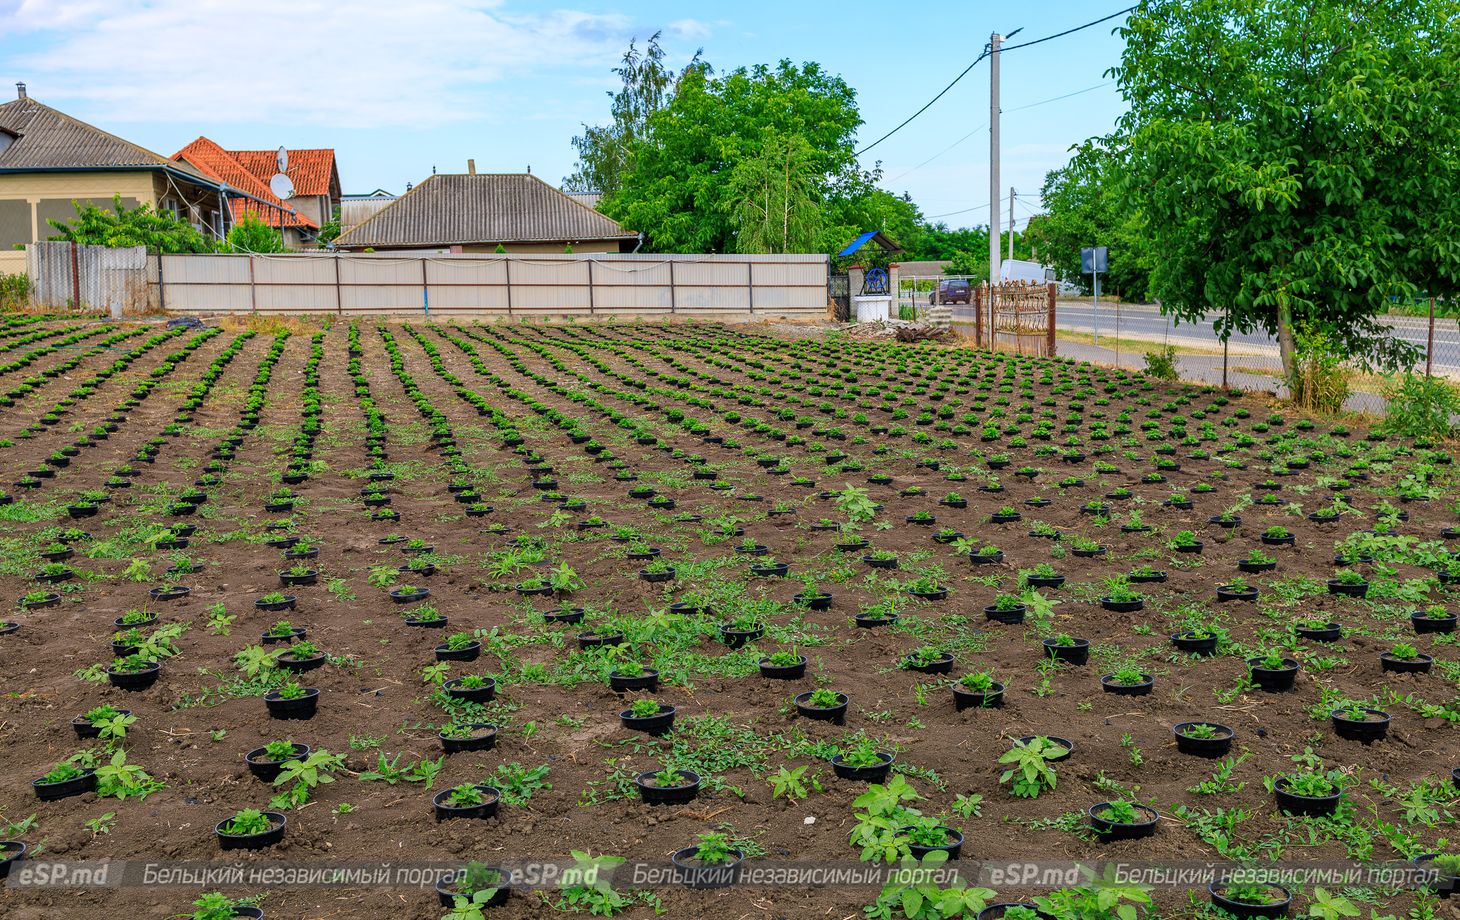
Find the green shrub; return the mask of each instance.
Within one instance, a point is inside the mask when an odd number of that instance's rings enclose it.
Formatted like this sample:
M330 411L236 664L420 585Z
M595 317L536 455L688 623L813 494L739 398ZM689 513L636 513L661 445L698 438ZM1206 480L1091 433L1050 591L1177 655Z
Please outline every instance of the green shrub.
M1146 376L1167 381L1174 381L1178 379L1178 373L1175 360L1176 352L1174 347L1166 344L1156 351L1146 352L1144 356L1145 366L1144 372Z
M1411 371L1398 378L1391 378L1383 391L1388 404L1386 417L1380 428L1386 433L1414 437L1446 438L1454 432L1452 417L1460 412L1460 393L1453 384L1441 378L1417 374Z

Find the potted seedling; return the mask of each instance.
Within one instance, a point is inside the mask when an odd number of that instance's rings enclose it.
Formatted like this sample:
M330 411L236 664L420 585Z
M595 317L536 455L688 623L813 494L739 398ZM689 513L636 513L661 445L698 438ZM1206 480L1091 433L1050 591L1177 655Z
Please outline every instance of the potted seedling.
M992 544L983 544L971 550L967 554L970 562L975 565L990 565L999 564L1004 561L1004 554L998 547Z
M871 568L889 570L898 568L898 553L888 550L875 550L863 556L861 560Z
M26 593L18 599L18 604L22 609L33 610L44 609L58 605L61 599L58 593L35 590Z
M1290 814L1309 816L1320 816L1331 815L1337 808L1343 793L1341 774L1337 771L1320 772L1321 764L1309 750L1293 759L1303 761L1305 765L1303 769L1263 779L1268 790L1273 793L1280 809Z
M447 635L444 640L434 648L434 654L437 661L471 662L480 656L481 644L471 633L462 631Z
M640 579L649 583L659 583L671 581L676 577L676 569L662 558L655 558L647 563L639 572Z
M1266 529L1261 536L1262 543L1271 546L1295 546L1295 537L1286 527L1275 525Z
M1291 896L1287 889L1280 886L1261 883L1239 883L1230 881L1209 883L1208 890L1211 903L1225 913L1237 918L1287 917L1291 903Z
M1016 625L1023 622L1027 611L1027 606L1018 595L1004 593L996 596L994 604L984 607L984 614L990 620L1008 625Z
M1389 651L1381 654L1381 667L1383 671L1398 673L1428 673L1433 665L1433 657L1419 652L1417 648L1407 643L1394 643Z
M881 783L886 780L894 759L893 753L878 751L872 739L862 738L839 751L830 759L835 775L841 778L856 782Z
M1336 642L1342 637L1342 628L1339 623L1320 618L1301 620L1294 624L1294 631L1299 638L1311 641L1322 642Z
M643 732L652 736L661 736L668 733L671 728L677 710L674 706L650 699L638 699L620 713L621 723L627 729Z
M392 588L389 592L392 601L398 604L406 604L421 601L427 598L430 594L429 588L408 584L403 584Z
M1411 613L1411 622L1416 634L1439 633L1451 633L1455 631L1457 619L1456 615L1449 612L1444 605L1429 605L1425 609Z
M948 595L948 589L941 585L935 576L924 574L915 578L904 585L909 594L922 600L937 601L946 599Z
M699 774L688 770L674 769L667 766L657 771L648 771L637 774L634 781L642 801L649 805L682 805L693 801L699 792L701 781Z
M495 697L497 683L495 678L474 674L446 681L441 687L450 699L481 704L491 702Z
M449 622L449 618L441 613L434 605L424 604L401 612L402 621L408 627L417 628L440 629L445 628Z
M971 708L990 708L1002 705L1005 687L1002 683L994 679L990 671L980 671L967 674L951 685L956 712Z
M300 563L278 573L282 587L312 586L318 582L318 571Z
M934 533L931 538L936 543L942 545L947 545L954 544L966 538L966 535L962 532L950 527L943 527Z
M1364 744L1370 744L1386 737L1390 722L1390 715L1380 710L1350 704L1333 710L1331 716L1335 733L1341 738L1358 741Z
M844 724L849 703L849 699L845 694L825 688L820 688L797 695L794 699L794 706L799 715L808 719L831 722L838 725Z
M131 654L124 657L117 657L105 671L111 684L121 690L132 691L146 690L155 684L160 675L160 662L140 654Z
M1240 601L1252 602L1257 600L1259 592L1256 588L1248 585L1244 579L1239 577L1233 579L1224 585L1219 585L1216 589L1217 602Z
M779 650L759 660L759 670L762 677L768 679L789 680L800 679L804 677L807 661L805 656L789 650Z
M732 886L738 881L742 851L732 848L730 839L724 834L716 832L708 832L699 835L697 844L675 851L670 858L676 869L676 881L690 889L708 889Z
M810 610L819 611L830 609L834 597L828 592L819 590L815 584L808 580L803 589L794 596L793 601L796 605L805 607Z
M1263 654L1247 660L1252 681L1260 689L1267 692L1284 692L1292 689L1299 669L1299 663L1294 659L1288 658L1276 651L1268 651Z
M1012 506L1006 505L990 515L991 522L995 524L1003 524L1017 522L1022 519L1022 514Z
M1077 535L1068 540L1072 555L1078 558L1095 558L1106 555L1107 549L1097 541L1089 538Z
M1245 573L1253 574L1272 570L1276 568L1277 563L1275 558L1258 548L1250 550L1248 556L1238 563L1239 570Z
M636 660L621 661L609 674L609 688L615 692L656 692L660 673L655 669L646 667Z
M1367 596L1369 585L1368 581L1358 572L1352 569L1343 569L1336 573L1334 578L1327 580L1327 590L1332 595L1363 598Z
M268 743L262 747L251 750L245 754L245 761L251 773L257 778L266 783L273 784L287 762L294 761L302 761L310 755L311 749L310 745L283 740L276 740Z
M1111 612L1124 613L1134 612L1142 610L1144 606L1144 597L1130 588L1128 579L1117 576L1108 578L1103 580L1107 593L1100 598L1100 603L1103 608Z
M307 640L301 640L287 646L276 659L280 667L288 671L297 673L313 670L323 665L327 659L327 655L312 642Z
M466 751L481 751L493 749L497 738L497 727L489 723L475 722L452 722L440 729L438 735L444 753L449 754Z
M263 699L270 717L285 720L305 720L310 719L316 714L320 693L317 688L306 688L291 680L278 688L264 692Z
M287 824L287 817L281 813L247 808L237 812L231 817L215 825L215 834L222 850L249 849L260 849L277 844L282 840Z
M292 642L305 637L307 631L301 627L297 627L287 620L278 620L271 627L262 634L261 639L263 645Z
M1106 692L1126 696L1139 696L1148 695L1153 691L1154 677L1130 666L1123 666L1112 673L1105 675L1101 678L1102 689Z
M1026 586L1033 588L1051 588L1058 589L1065 583L1066 577L1060 574L1048 563L1040 563L1023 573L1023 579Z
M1230 749L1235 733L1230 727L1215 722L1185 722L1175 726L1173 730L1178 751L1193 756L1214 759L1226 756Z
M32 781L32 787L36 797L42 801L54 801L94 791L97 784L94 768L80 766L72 761L64 761L57 764L44 775Z
M1160 814L1148 806L1123 799L1115 799L1090 806L1087 813L1093 831L1100 840L1138 839L1154 835L1160 821Z
M1169 577L1166 571L1156 569L1148 563L1142 563L1126 575L1126 580L1132 584L1155 583L1165 583Z
M433 810L437 821L460 819L486 819L496 816L501 797L498 789L483 783L464 783L435 794L432 799Z
M894 600L889 600L882 603L869 606L853 616L854 623L859 628L876 628L890 625L897 622L899 618Z
M954 656L950 653L933 646L921 646L908 654L900 661L900 668L926 674L945 674L950 672L954 661Z
M1087 639L1073 637L1066 633L1062 633L1043 639L1042 644L1047 656L1055 660L1077 666L1086 664L1089 656L1090 644Z
M1203 542L1197 539L1195 533L1189 530L1178 531L1168 545L1174 552L1185 554L1200 554L1204 546Z

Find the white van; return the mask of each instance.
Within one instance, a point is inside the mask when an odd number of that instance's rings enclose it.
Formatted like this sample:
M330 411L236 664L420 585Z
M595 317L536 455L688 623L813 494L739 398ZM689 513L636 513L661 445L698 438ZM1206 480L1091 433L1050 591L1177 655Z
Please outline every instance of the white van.
M1037 283L1056 282L1054 269L1032 261L1024 260L1012 260L1006 259L1001 262L1000 277L1002 282Z

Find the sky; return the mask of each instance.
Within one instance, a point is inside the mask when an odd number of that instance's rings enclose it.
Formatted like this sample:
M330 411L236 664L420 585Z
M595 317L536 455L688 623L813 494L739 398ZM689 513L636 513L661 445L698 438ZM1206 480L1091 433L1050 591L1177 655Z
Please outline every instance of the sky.
M966 0L923 0L905 5L861 1L744 0L734 3L478 0L0 0L0 99L21 79L33 98L167 156L202 134L231 149L333 147L346 193L403 189L433 172L465 172L468 157L482 173L530 171L555 184L571 172L575 158L570 139L586 124L606 122L614 67L630 40L660 31L671 64L681 65L698 49L719 72L760 63L816 61L856 89L864 123L858 139L868 145L921 107L980 55L993 31L1014 35L1010 45L1062 31L1121 10L1129 0L1035 0L1000 6ZM1124 105L1105 72L1119 61L1122 43L1111 31L1124 17L1031 48L1011 50L1002 57L1002 220L1007 226L1008 188L1018 189L1017 227L1039 208L1038 194L1046 172L1065 164L1071 145L1109 131ZM957 227L988 223L989 69L985 60L917 120L860 157L866 169L881 162L884 188L911 195L924 214Z

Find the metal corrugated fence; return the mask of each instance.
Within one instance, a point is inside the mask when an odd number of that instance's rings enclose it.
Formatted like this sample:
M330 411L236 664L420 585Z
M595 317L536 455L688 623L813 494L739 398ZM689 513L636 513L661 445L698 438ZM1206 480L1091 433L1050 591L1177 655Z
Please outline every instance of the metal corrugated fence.
M170 313L212 313L216 312L480 315L510 317L582 315L756 314L810 317L826 314L828 261L820 254L747 255L586 254L578 255L482 255L338 254L322 253L274 255L161 255L161 302Z

